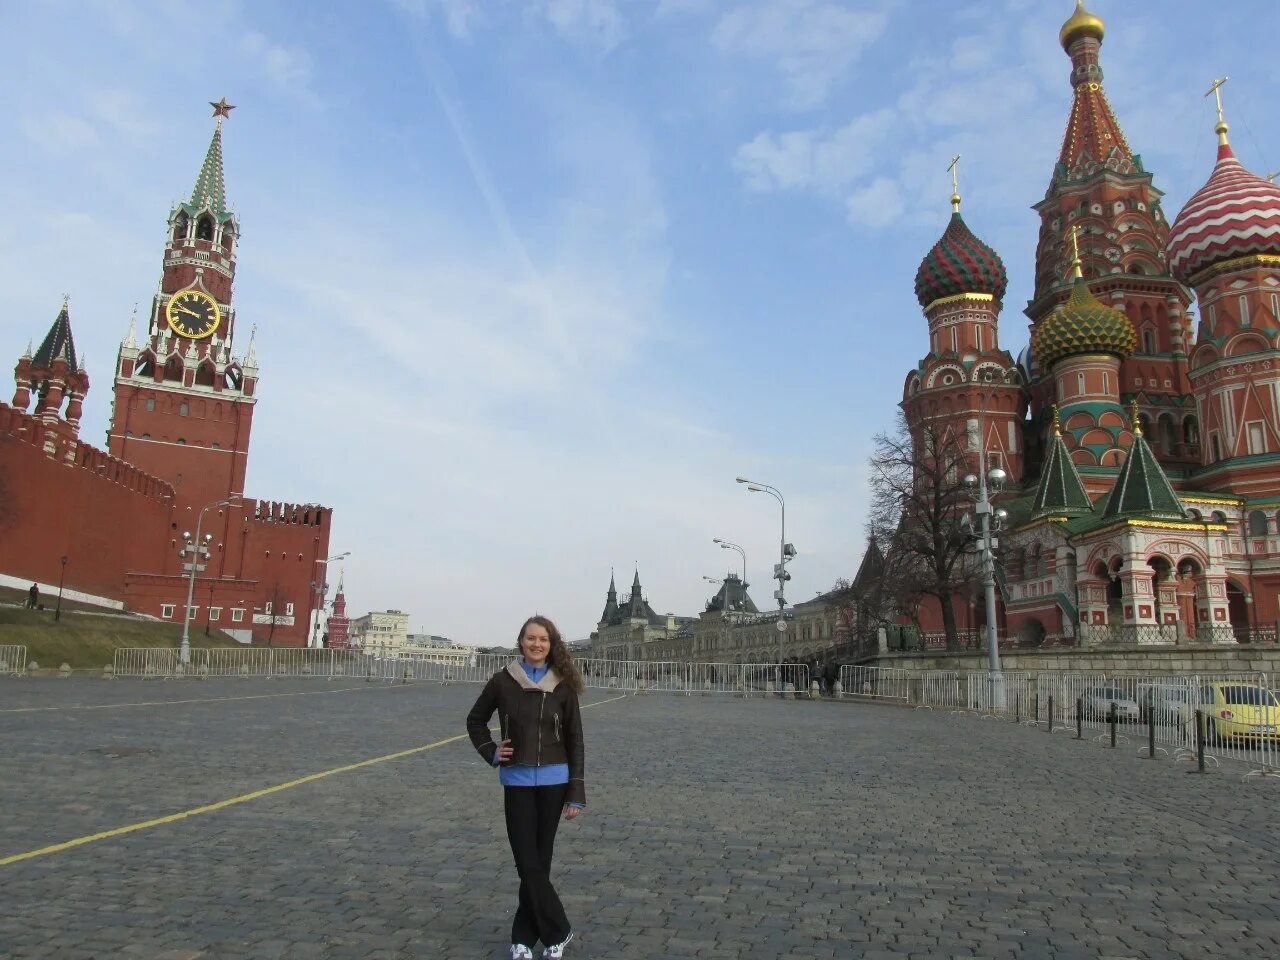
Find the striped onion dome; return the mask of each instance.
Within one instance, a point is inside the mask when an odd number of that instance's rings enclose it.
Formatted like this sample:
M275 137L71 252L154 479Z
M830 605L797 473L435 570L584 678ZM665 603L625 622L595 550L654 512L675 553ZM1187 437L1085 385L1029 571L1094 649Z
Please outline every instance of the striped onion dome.
M927 307L938 299L965 293L989 294L997 301L1001 301L1007 286L1007 274L1003 262L996 252L973 234L957 210L952 215L943 235L923 259L916 275L915 292L922 307ZM958 207L958 197L952 200Z
M1248 171L1237 159L1228 143L1219 143L1217 162L1208 181L1185 205L1172 226L1167 243L1168 258L1172 272L1183 283L1202 270L1227 260L1254 254L1280 254L1280 187Z
M1093 296L1082 276L1077 275L1070 295L1062 307L1040 322L1032 332L1031 349L1036 361L1044 372L1050 371L1059 360L1069 356L1099 353L1113 355L1123 359L1132 354L1137 347L1137 334L1126 314L1103 304Z

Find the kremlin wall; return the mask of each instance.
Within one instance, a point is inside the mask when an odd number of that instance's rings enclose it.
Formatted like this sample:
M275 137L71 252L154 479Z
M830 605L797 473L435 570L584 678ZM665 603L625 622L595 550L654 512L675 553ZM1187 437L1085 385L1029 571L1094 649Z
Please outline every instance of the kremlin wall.
M244 488L257 395L258 367L252 332L243 355L234 350L236 318L232 295L239 224L225 197L221 128L233 107L224 100L214 104L215 130L190 198L170 211L158 286L144 327L133 323L117 354L107 452L80 440L80 412L91 383L75 349L70 307L66 301L37 349L28 346L16 365L13 404L0 404L0 585L25 590L34 581L46 598L56 594L61 582L68 598L175 621L175 641L187 606L186 537L209 539L196 580L190 621L220 630L239 642L302 646L314 638L313 617L321 603L332 513L323 506L246 498Z

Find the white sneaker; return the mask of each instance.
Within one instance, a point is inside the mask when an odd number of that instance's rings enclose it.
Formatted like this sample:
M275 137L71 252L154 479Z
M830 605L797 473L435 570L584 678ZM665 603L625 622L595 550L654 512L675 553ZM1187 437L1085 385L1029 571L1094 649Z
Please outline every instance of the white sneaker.
M511 944L510 956L511 960L533 960L533 953L530 948L522 944Z
M572 932L560 943L546 948L543 953L543 960L561 960L564 954L564 948L573 938Z

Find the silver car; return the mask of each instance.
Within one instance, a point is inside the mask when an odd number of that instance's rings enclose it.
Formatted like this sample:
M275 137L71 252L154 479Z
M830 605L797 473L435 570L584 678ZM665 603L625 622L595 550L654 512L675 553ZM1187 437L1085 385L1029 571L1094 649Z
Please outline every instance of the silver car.
M1098 721L1107 721L1114 703L1117 721L1123 723L1138 723L1141 715L1140 708L1134 694L1121 687L1103 686L1086 688L1082 695L1082 709L1086 719Z

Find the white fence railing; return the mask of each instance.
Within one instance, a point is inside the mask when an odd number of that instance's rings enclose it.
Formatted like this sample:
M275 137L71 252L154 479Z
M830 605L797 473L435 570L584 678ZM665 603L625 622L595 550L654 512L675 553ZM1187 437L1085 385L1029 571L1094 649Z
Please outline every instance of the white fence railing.
M6 645L0 645L0 676L20 676L25 673L28 651L25 645Z
M449 663L412 655L389 657L366 656L358 651L298 648L224 648L192 649L189 663L181 666L177 648L122 648L114 652L113 673L120 677L346 677L388 682L482 683L511 663L511 655L475 654L461 662ZM631 692L660 692L693 695L715 694L748 696L788 690L801 695L809 691L809 669L804 665L622 661L580 659L576 661L587 688Z
M987 671L920 671L845 665L841 672L842 696L987 715L1109 741L1114 718L1117 742L1142 743L1148 750L1182 758L1193 757L1197 746L1197 714L1209 755L1240 760L1261 769L1280 770L1280 701L1266 673L1150 674L1111 676L1102 673L1005 671L995 683Z

